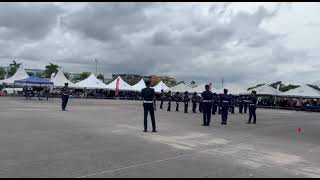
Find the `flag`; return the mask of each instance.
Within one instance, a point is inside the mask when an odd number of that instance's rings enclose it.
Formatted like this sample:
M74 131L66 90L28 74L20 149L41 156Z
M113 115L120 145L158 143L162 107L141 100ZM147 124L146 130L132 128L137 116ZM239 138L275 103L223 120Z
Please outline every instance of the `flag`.
M116 82L116 96L119 96L119 84L120 78L118 78Z

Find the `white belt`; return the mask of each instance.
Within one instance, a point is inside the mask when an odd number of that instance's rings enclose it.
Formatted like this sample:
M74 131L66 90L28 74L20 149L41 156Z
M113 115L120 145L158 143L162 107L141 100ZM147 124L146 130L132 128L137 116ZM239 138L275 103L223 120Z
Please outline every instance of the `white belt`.
M211 100L204 100L201 102L211 102Z
M153 101L143 101L143 103L153 103Z
M230 102L228 101L222 101L225 102Z

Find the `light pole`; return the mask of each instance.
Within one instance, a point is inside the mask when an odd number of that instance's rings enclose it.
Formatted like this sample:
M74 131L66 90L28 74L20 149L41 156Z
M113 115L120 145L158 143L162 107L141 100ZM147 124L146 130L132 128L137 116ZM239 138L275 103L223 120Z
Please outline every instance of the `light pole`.
M98 61L95 57L96 69L96 75L98 75L97 72L98 66L97 68Z

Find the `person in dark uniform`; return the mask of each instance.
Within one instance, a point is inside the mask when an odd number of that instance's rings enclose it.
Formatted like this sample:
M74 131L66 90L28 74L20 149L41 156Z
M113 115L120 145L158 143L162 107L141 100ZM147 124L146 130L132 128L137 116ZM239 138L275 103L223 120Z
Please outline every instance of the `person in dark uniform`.
M203 111L203 105L201 97L202 96L198 96L199 108L199 112L202 113Z
M226 89L224 89L224 94L221 96L220 103L219 102L221 109L222 123L220 124L225 125L227 124L228 113L228 110L230 106L230 98L228 94L227 95L228 90Z
M248 100L249 108L249 119L247 123L248 124L252 123L251 122L252 116L254 120L253 119L253 124L256 124L256 108L257 102L256 91L252 91L251 95Z
M151 119L153 131L151 132L157 132L156 129L155 117L154 112L154 104L155 94L154 89L151 88L150 85L151 87L150 81L147 81L146 84L147 87L143 89L142 88L141 95L143 100L144 114L144 132L147 132L147 122L148 112L150 112Z
M160 101L160 109L164 108L163 107L163 103L165 96L164 92L165 91L161 90L160 99L161 103Z
M244 111L245 115L247 113L248 103L248 98L246 95L243 99Z
M213 93L212 106L212 115L215 115L217 111L218 103L218 97L216 93Z
M220 103L220 99L222 98L222 94L219 94L218 99L218 103L219 101L218 106L218 114L222 115L221 114L221 110L222 110Z
M243 101L243 97L240 96L238 99L239 111L240 114L242 114L243 110L244 102Z
M208 126L210 125L211 117L211 110L213 95L211 91L209 89L209 85L205 85L205 87L206 91L205 91L201 94L202 98L203 117L203 122L202 126Z
M66 111L66 109L69 97L70 91L68 87L68 83L65 83L65 85L61 90L62 106L62 111Z
M193 113L196 113L197 104L198 98L197 94L195 91L192 97L192 109Z
M171 99L172 101L171 91L169 91L167 95L168 105L167 111L171 111Z
M188 91L185 92L184 101L184 113L188 113L188 104L190 101L190 99L188 95Z
M175 96L176 108L176 112L180 111L179 110L179 103L181 100L180 93L178 92L176 92Z
M229 96L230 98L230 110L231 114L234 114L235 113L234 109L235 111L235 97L234 96L230 94Z

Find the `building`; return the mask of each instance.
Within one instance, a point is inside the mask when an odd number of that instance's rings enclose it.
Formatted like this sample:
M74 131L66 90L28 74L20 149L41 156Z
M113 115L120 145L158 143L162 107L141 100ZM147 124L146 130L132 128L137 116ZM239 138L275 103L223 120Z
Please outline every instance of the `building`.
M131 85L133 85L139 82L143 77L144 76L133 74L112 74L112 79L114 80L119 76L126 82Z
M166 76L151 75L150 77L149 75L149 80L151 81L151 85L153 86L157 85L160 81L163 81L167 86L171 87L175 85L176 85L176 79L172 77Z

